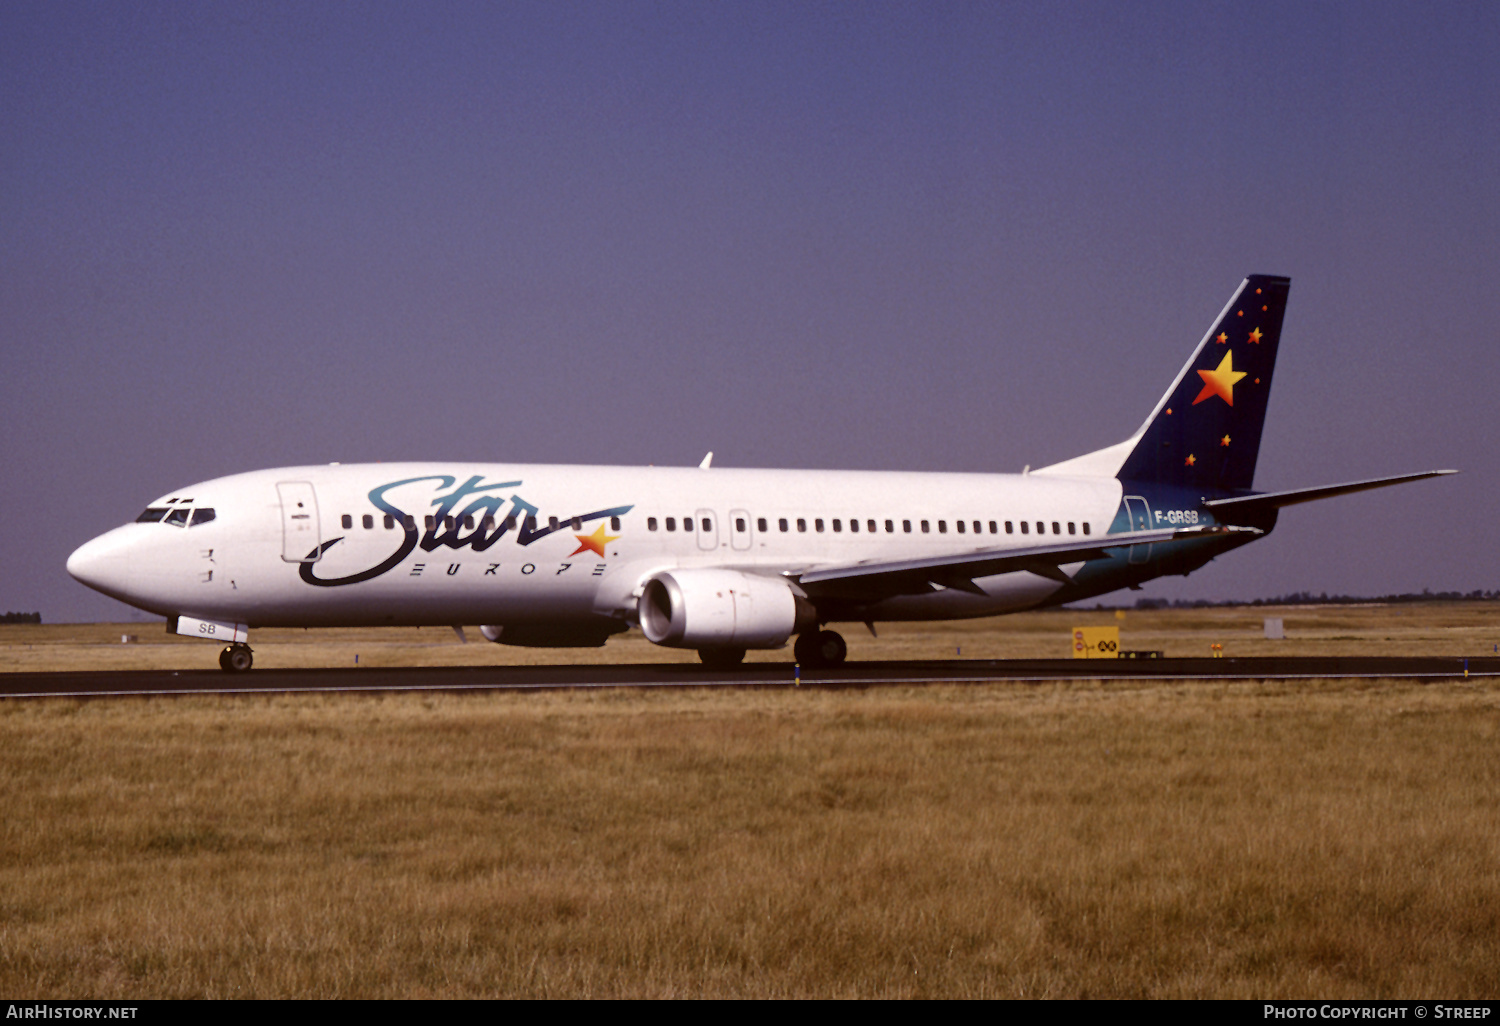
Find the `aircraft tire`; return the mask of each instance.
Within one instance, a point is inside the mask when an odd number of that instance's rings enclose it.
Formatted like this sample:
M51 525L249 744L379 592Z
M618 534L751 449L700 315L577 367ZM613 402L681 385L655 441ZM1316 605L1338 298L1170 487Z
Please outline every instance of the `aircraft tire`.
M825 667L841 665L847 657L847 646L841 635L832 630L806 631L799 636L794 646L794 656L798 663L811 667Z
M222 651L219 660L221 669L230 673L241 673L249 671L253 665L253 654L248 645L236 644L228 647Z
M742 663L746 654L746 649L740 648L704 648L698 650L699 657L706 667L713 669L730 669Z

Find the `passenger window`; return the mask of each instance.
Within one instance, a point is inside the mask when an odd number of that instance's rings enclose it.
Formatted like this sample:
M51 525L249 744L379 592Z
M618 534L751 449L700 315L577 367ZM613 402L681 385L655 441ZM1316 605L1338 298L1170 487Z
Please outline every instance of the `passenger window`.
M647 517L647 530L654 533L658 528L658 523L656 517Z
M921 533L930 533L930 528L929 521L925 520L921 520L920 523Z
M701 525L702 530L704 533L713 531L713 526L710 518L702 518Z
M621 530L621 522L619 516L614 516L610 518L610 530L615 531Z
M1040 521L1036 523L1037 533L1040 534L1045 534L1045 522L1040 522Z
M166 507L147 507L137 519L136 522L143 523L160 522L167 512Z
M1061 534L1060 526L1059 522L1052 522L1051 526L1052 532L1055 536Z
M815 518L814 524L816 532L824 532L824 521L820 518Z
M866 528L868 533L875 533L877 530L877 522L873 519L866 520Z
M493 531L495 527L495 519L493 515L486 515L481 521L481 531L487 534Z
M473 530L475 521L472 515L467 515L462 518L463 528L467 530Z
M947 533L947 525L945 520L939 520L938 525L939 533Z
M1083 522L1083 535L1090 535L1090 526L1088 522Z
M549 530L556 531L559 525L559 521L557 517L553 516L548 518L548 522Z
M1024 521L1020 522L1021 533L1024 535L1029 533L1029 523Z
M806 531L806 522L804 518L798 518L796 521L797 527L797 531L805 533Z
M960 520L956 522L957 533L965 533L965 522ZM941 521L940 523L940 530L941 528Z
M213 521L216 515L214 508L197 508L193 513L190 526L197 526L201 524Z
M573 531L582 531L582 520L578 516L571 519L571 527Z
M455 518L451 516L445 516L442 521L446 530L453 530L455 523Z
M362 527L367 530L373 529L374 525L374 520L373 516L369 514L362 515Z
M351 529L353 525L352 515L344 514L341 518L341 524L344 530Z
M1068 522L1068 535L1076 535L1076 527L1075 522Z
M979 521L973 521L973 533L977 534L981 534L981 525Z
M885 529L886 533L894 533L894 524L892 520L887 519L885 522Z
M403 514L403 526L405 531L414 531L416 527L415 519L414 515L408 514Z
M185 507L180 507L171 510L165 518L166 523L181 527L185 527L189 516L190 510Z
M850 529L851 533L857 533L860 528L860 522L856 519L850 519Z
M784 518L779 518L778 523L779 529L782 533L786 533L789 529L788 519Z
M998 533L997 526L997 522L991 520L988 524L989 529L989 533L993 535Z
M766 533L768 529L768 526L766 518L757 518L757 530L761 533Z
M676 519L673 517L665 517L665 529L669 532L675 532L676 528Z
M746 520L743 518L737 517L734 522L736 533L744 533L747 529L746 524Z
M842 531L842 524L840 518L834 518L832 522L833 531L837 533Z
M516 530L518 522L514 513L506 517L502 525L505 530ZM534 526L534 520L531 525Z
M1005 533L1010 534L1014 533L1013 522L1009 521L1005 521L1004 524L1005 529Z
M434 527L434 517L431 515L424 515L424 522L426 530L431 531Z
M912 531L911 520L902 520L903 529L903 533L911 533Z

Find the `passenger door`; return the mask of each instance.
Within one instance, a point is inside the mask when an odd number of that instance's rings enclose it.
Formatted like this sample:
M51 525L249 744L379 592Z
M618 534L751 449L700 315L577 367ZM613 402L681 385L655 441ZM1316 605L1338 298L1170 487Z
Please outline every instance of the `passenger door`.
M1131 532L1149 530L1151 526L1151 519L1149 507L1145 499L1139 496L1126 496L1124 500L1130 521ZM1132 564L1144 564L1149 560L1151 545L1130 546L1128 561Z
M321 542L319 518L315 493L310 482L279 482L276 486L280 501L283 532L283 561L295 563L317 562L321 557Z

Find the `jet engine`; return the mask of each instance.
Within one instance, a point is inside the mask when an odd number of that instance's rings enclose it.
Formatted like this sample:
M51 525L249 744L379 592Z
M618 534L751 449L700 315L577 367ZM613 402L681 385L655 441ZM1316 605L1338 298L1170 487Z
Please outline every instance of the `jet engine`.
M781 647L793 633L817 623L815 608L784 579L723 569L693 568L658 572L646 580L638 607L640 624L648 640L667 647L698 649L764 649Z

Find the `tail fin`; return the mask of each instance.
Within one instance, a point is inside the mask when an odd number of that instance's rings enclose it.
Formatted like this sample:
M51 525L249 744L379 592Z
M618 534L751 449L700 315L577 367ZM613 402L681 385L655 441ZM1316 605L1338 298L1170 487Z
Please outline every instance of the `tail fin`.
M1254 274L1244 280L1139 432L1117 473L1119 479L1231 490L1251 489L1290 282L1289 278Z
M1035 471L1040 474L1106 476L1139 482L1237 490L1251 489L1290 281L1284 277L1253 275L1243 281L1142 427L1126 441Z

